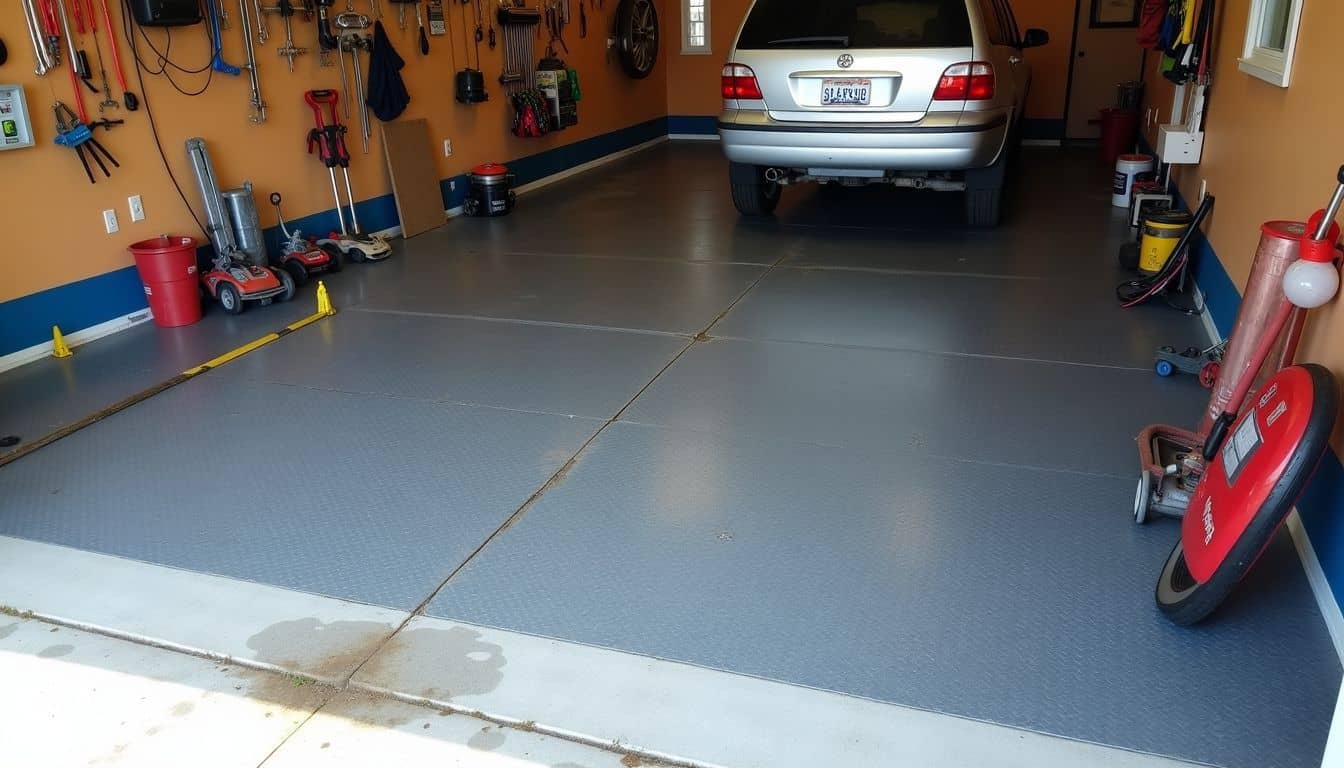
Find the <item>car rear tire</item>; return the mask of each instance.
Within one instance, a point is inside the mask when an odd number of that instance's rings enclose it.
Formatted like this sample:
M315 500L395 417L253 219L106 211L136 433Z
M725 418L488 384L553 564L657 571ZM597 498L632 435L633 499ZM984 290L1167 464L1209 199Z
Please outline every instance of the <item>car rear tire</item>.
M782 187L778 183L770 182L765 179L766 168L733 163L730 166L730 185L733 202L740 214L747 216L767 216L773 213L781 199Z
M1001 214L1002 188L982 189L972 189L968 188L966 192L965 211L967 225L973 227L997 227L1001 221Z

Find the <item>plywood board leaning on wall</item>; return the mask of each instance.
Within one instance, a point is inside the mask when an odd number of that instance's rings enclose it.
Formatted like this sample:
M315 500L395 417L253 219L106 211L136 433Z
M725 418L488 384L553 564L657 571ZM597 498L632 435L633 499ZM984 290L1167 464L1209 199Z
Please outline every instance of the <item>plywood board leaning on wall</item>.
M385 157L394 193L403 236L407 238L438 228L445 223L446 217L430 141L428 121L422 119L385 123L382 128Z

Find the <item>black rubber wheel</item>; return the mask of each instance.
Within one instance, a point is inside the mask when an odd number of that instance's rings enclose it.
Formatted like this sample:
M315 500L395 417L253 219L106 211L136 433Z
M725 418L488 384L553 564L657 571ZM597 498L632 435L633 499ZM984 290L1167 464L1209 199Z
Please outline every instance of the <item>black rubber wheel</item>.
M288 259L283 263L282 267L291 277L296 286L300 286L306 283L308 279L308 274L305 266L296 259Z
M273 271L281 283L283 288L282 293L275 297L276 301L283 302L287 302L293 299L297 292L297 284L294 278L287 269L277 269Z
M966 189L965 210L966 224L971 227L982 227L989 228L998 226L1002 218L1002 187L986 189Z
M744 216L767 216L773 213L779 203L782 193L781 185L765 180L765 167L747 166L735 163L730 165L730 186L732 199L737 210Z
M330 273L339 273L343 268L343 259L339 249L334 248L328 249L323 249L330 259L326 269Z
M1311 375L1314 388L1312 415L1299 446L1263 504L1223 561L1204 584L1198 583L1190 572L1185 560L1182 542L1178 541L1165 563L1155 589L1154 597L1160 609L1174 623L1185 626L1194 624L1204 619L1222 603L1251 568L1286 517L1312 475L1327 445L1338 411L1338 393L1333 374L1318 364L1302 365Z
M616 36L619 59L625 74L634 79L645 79L651 74L655 66L659 50L659 25L657 11L653 0L621 0L616 16Z
M244 303L238 290L230 283L221 281L217 286L216 291L216 300L225 312L232 315L238 315L244 310Z

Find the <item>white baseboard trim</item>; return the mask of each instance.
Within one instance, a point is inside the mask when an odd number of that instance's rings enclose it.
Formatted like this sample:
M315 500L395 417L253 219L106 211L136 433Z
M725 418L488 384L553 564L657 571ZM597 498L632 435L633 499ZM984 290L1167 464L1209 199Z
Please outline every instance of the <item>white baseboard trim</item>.
M720 141L720 136L717 134L693 134L675 133L668 136L669 140L684 141Z
M601 157L568 169L516 187L514 191L520 195L540 189L557 182L638 153L668 141L669 137L664 135L625 149Z
M140 324L152 319L152 312L146 308L89 327L64 334L67 345L73 348ZM51 355L53 348L52 341L47 341L0 357L0 372L4 372Z
M1295 545L1312 590L1333 642L1338 655L1344 661L1344 615L1335 596L1296 509L1287 518L1286 525Z

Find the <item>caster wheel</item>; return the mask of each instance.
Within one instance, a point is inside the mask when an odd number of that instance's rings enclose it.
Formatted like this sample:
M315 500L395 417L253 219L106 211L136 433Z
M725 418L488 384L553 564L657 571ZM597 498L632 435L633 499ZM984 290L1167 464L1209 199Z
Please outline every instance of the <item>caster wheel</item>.
M1143 471L1139 479L1134 502L1133 515L1135 523L1143 526L1149 520L1149 508L1151 500L1151 489L1152 477L1150 473Z
M1208 389L1212 389L1215 385L1218 379L1221 368L1220 364L1215 362L1210 362L1201 369L1199 378L1201 385Z
M1172 376L1175 371L1173 364L1166 360L1159 360L1156 364L1154 369L1157 375L1164 378Z
M238 291L232 284L221 281L216 290L216 299L223 310L227 313L233 315L238 315L244 310L244 304Z

